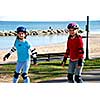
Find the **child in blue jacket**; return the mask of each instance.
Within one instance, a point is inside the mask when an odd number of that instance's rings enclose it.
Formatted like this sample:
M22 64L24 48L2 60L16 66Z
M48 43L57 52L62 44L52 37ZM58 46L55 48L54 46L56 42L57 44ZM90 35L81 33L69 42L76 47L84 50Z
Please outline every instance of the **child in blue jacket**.
M31 53L36 49L31 50L31 46L30 44L26 39L27 34L26 33L26 28L24 27L18 27L17 30L17 36L16 40L14 44L14 48L13 46L11 50L8 54L5 55L3 59L4 61L9 58L10 55L15 51L17 51L17 57L18 57L15 73L14 74L13 83L18 83L19 77L20 73L24 81L24 83L30 83L30 79L27 74L28 74L29 69L30 65L30 50L31 52ZM22 70L22 75L21 73Z

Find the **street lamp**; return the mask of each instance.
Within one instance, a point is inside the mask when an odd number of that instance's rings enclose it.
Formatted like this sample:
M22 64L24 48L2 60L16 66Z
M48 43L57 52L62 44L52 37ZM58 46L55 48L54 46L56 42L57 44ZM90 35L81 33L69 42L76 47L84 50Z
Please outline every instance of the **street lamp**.
M86 58L84 59L88 60L89 58L89 51L88 44L88 40L89 28L89 16L87 16L87 20L86 29L87 33L86 40Z

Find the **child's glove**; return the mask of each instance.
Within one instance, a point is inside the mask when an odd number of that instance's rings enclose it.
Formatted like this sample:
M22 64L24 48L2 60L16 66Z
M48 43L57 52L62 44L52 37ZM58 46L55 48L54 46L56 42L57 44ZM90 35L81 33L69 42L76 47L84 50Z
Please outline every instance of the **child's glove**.
M10 57L8 56L12 55L9 53L7 54L3 57L3 59L4 61Z

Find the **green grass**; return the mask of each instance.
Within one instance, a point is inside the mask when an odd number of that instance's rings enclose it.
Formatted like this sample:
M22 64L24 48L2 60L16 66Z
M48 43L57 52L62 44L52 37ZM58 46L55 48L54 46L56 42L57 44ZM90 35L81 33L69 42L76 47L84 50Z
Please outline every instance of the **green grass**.
M51 80L58 77L62 77L67 75L68 63L68 61L66 64L64 69L61 65L61 61L51 61L49 62L39 62L39 64L40 65L36 66L31 65L29 71L29 76L31 80L32 84L34 82L39 82L49 80ZM94 59L92 60L86 60L84 63L83 71L87 70L100 69L100 59ZM2 67L0 67L0 77L3 75L8 75L13 78L13 74L15 70L16 65L14 64L5 64L7 65L2 65ZM22 82L22 78L21 77L19 82Z

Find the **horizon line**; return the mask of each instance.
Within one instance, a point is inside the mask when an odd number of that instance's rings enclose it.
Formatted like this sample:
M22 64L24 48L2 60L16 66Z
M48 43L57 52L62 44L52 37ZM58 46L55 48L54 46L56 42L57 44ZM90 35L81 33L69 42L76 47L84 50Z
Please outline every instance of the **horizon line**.
M13 21L18 22L64 22L77 21L86 21L88 20L0 20L0 21L4 22L2 21L10 21L15 22ZM92 21L100 21L100 19L95 20L97 19L93 20L95 19L91 20L88 21Z

